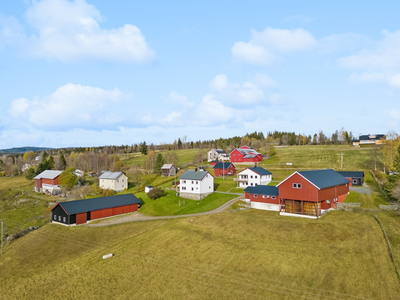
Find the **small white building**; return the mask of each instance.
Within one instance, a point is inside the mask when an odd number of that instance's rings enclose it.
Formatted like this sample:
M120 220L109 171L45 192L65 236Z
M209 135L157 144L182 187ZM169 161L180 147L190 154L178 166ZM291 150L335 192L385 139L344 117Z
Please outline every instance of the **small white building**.
M237 174L237 178L233 179L238 183L238 187L243 188L250 186L263 185L267 185L271 182L272 178L272 173L268 171L261 167L254 167L250 168L247 168Z
M153 188L153 186L146 186L145 188L145 192L146 194L150 192Z
M180 197L195 200L200 200L204 198L208 195L214 192L214 177L207 171L188 170L183 173L179 178L180 182Z
M84 175L84 171L83 171L79 169L75 169L74 172L75 176L79 177L83 177Z
M215 161L229 161L229 155L222 149L211 149L208 153L208 162Z
M99 178L99 186L104 189L111 189L117 192L122 191L128 188L128 177L122 172L115 172L105 171Z

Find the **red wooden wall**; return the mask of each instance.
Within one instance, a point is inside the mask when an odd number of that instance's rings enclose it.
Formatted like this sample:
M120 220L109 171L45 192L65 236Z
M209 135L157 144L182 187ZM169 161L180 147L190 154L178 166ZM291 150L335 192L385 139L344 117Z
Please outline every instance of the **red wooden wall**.
M87 221L87 213L85 212L83 213L76 214L76 223L77 225L86 223Z
M295 174L289 178L285 181L279 185L279 197L283 199L292 199L296 200L317 201L318 199L318 189L301 176L299 174ZM301 189L293 188L293 183L299 183L303 186Z
M258 194L257 197L254 197L254 194L251 194L248 192L245 193L245 198L248 199L250 199L250 201L257 202L266 203L275 204L279 204L279 197L277 196L275 196L275 199L270 198L273 196L269 195L269 198L264 198L262 197L263 195Z
M218 177L218 176L222 176L223 174L228 175L229 172L231 176L232 175L236 174L235 173L235 167L232 163L229 168L221 169L214 169L214 175Z
M93 220L121 214L132 212L138 210L138 204L131 204L133 205L129 205L111 208L93 211L91 213L91 219Z

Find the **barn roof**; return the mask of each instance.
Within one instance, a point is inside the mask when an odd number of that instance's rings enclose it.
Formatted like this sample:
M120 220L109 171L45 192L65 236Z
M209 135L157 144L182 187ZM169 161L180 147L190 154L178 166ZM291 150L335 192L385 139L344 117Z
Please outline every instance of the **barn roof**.
M244 191L249 193L251 194L268 195L275 196L279 196L279 188L275 186L255 185L257 186L251 186L247 187Z
M117 178L124 173L120 172L115 172L105 171L100 177L99 175L99 179L117 179Z
M63 171L55 170L46 170L42 172L41 173L34 177L34 179L43 179L41 178L50 179L54 179L59 176L62 172Z
M133 194L124 194L122 195L118 195L106 197L95 198L65 202L58 203L68 215L104 209L122 206L134 204L139 204L142 202ZM57 206L56 204L52 210Z
M364 172L360 171L335 171L338 173L347 178L363 178L364 176Z
M318 170L302 171L296 172L320 189L323 189L331 187L336 186L347 184L349 183L349 180L345 178L337 172L331 169L326 169L322 170Z
M213 149L219 154L226 154L226 152L222 149Z
M382 134L376 134L376 135L374 134L370 135L372 134L368 134L366 135L360 135L359 138L361 140L369 140L371 139L376 140L374 139L378 140L384 137L386 135Z
M212 167L215 169L227 169L232 165L233 165L232 163L228 162L220 162L214 165L216 166Z
M209 171L199 171L187 170L179 177L180 181L181 179L194 180L202 180L208 172Z

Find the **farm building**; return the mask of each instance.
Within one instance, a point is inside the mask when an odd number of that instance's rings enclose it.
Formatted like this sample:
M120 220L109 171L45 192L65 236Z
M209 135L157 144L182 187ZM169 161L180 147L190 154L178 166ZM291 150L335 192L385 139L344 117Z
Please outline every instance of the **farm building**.
M250 203L251 207L257 209L276 211L279 211L279 188L274 186L257 185L252 187L253 186L248 187L244 190L245 194L245 201Z
M62 172L63 171L55 170L46 170L34 177L34 191L43 193L45 192L50 193L54 193L60 191L59 180L59 176Z
M164 178L165 177L175 176L176 172L176 167L172 164L164 164L161 169L161 174Z
M140 206L140 201L134 194L125 194L123 195L119 195L107 197L96 198L57 203L52 210L52 222L70 226L71 225L77 225L86 223L89 221L103 218L127 213L137 211Z
M237 148L231 152L230 156L231 158L231 162L238 163L257 163L261 161L262 161L262 154L259 153L255 150L248 146L243 146L239 148Z
M355 171L338 171L336 172L347 178L350 182L351 180L350 186L362 186L364 181L364 172L360 171L359 172Z
M331 169L302 171L294 173L276 186L279 188L280 208L280 215L287 215L317 218L324 214L332 208L335 208L337 202L343 202L349 191L350 181L338 173Z
M234 165L233 163L225 162L220 162L214 165L214 175L217 177L225 175L235 175L236 170Z
M99 178L99 186L104 189L111 189L117 192L122 191L128 188L128 177L122 172L113 172L107 171L102 173L102 174Z
M383 145L386 137L384 134L375 134L377 135L371 134L373 135L369 134L366 135L361 135L360 134L359 139L353 140L353 144L354 146L365 145L372 145L376 144L377 145Z
M188 170L183 173L179 178L180 182L179 184L180 190L180 197L195 200L200 200L210 194L214 192L214 177L210 173L206 171Z
M238 187L245 188L248 186L264 185L268 185L268 183L270 183L272 179L272 173L265 169L261 167L254 167L250 168L247 168L237 174L237 178L233 179L238 183Z
M222 149L211 149L208 153L208 162L210 162L216 160L222 161L229 160L229 157L226 152Z

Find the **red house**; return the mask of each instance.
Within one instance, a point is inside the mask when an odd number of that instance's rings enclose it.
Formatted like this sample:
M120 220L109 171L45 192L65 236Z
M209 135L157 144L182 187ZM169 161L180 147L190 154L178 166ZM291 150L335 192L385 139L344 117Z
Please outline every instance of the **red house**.
M251 207L257 209L276 211L279 211L280 207L279 196L279 188L275 186L256 185L258 186L252 186L248 187L244 190L245 192L245 201L250 203Z
M225 176L230 175L235 175L236 170L234 164L232 163L218 162L220 163L215 164L214 169L214 173L215 177L217 177L225 175Z
M60 190L59 183L58 178L59 180L59 176L62 172L63 171L53 170L46 170L34 177L34 191L39 192L45 192L52 193Z
M338 173L331 169L318 170L295 172L276 186L279 188L280 208L280 215L294 215L314 218L318 218L325 213L331 208L335 208L337 202L343 202L349 191L350 181Z
M231 152L230 156L231 158L231 162L242 163L250 162L257 163L261 161L262 161L262 154L259 153L255 150L248 146L243 146L239 148L237 148Z

